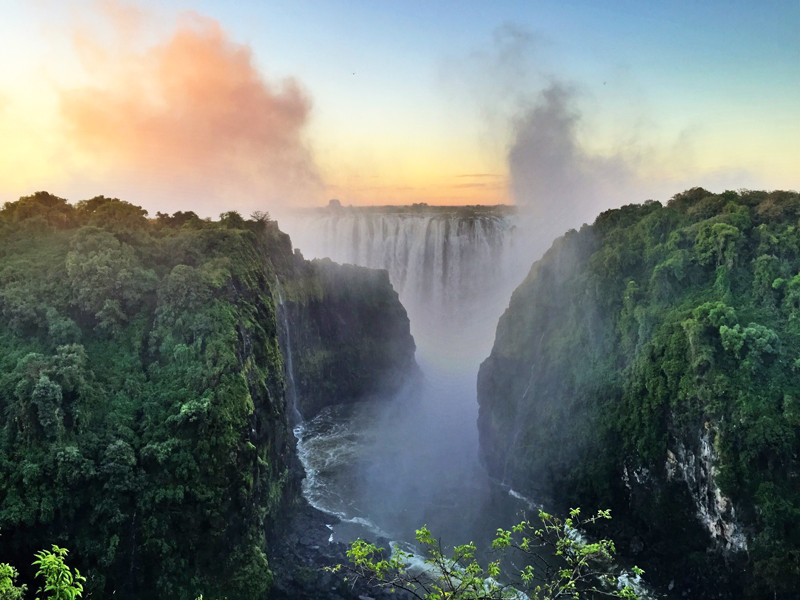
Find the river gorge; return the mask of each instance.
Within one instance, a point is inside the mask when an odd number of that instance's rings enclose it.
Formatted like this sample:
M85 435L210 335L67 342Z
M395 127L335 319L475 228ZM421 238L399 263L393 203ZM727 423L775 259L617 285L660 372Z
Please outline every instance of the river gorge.
M308 258L327 259L386 271L408 314L415 343L419 376L410 375L404 387L392 394L326 408L295 428L299 453L307 474L302 489L312 505L341 519L330 538L347 542L359 535L406 541L413 540L413 531L426 522L455 543L468 532L486 542L499 524L477 525L492 516L486 505L504 503L502 524L508 527L518 508L507 492L493 493L478 459L476 378L478 363L489 351L493 326L513 285L516 218L511 208L371 207L355 209L336 207L307 211L285 221L294 243Z
M384 270L408 312L421 376L409 378L407 385L391 395L326 407L294 429L304 470L303 493L312 506L333 517L328 543L349 542L357 538L380 539L411 553L418 551L413 532L426 523L448 547L473 540L485 552L490 546L498 527L510 528L526 516L534 518L541 505L487 471L479 459L477 381L478 367L491 349L495 326L512 292L528 268L524 251L532 246L525 240L524 224L513 207L342 207L334 203L327 208L299 211L284 221L295 245L308 257ZM655 598L638 578L627 572L622 580L635 586L641 598ZM421 565L425 557L416 554L416 561Z
M792 345L782 340L785 319L791 318L784 299L762 294L752 265L778 260L768 276L780 286L779 272L792 273L791 258L782 263L762 247L741 244L742 262L724 263L711 230L736 229L736 235L780 227L780 211L791 211L796 195L780 192L717 196L699 188L677 195L666 206L654 201L602 213L592 225L569 231L542 254L530 240L530 222L510 208L368 207L355 209L336 205L307 211L287 224L301 250L314 256L386 270L409 316L421 375L391 397L326 409L296 431L307 475L304 494L316 507L342 520L332 527L330 540L350 541L355 536L409 543L414 528L426 523L449 544L473 540L487 546L496 527L507 527L522 511L529 513L540 505L562 512L573 506L606 507L614 511L613 526L593 532L613 536L621 551L621 564L645 566L649 588L638 587L641 597L737 597L742 585L758 598L763 585L777 586L750 569L762 552L778 552L765 538L755 536L764 505L749 493L745 478L775 478L775 486L789 486L795 469L787 462L765 468L739 462L745 447L762 454L771 443L741 437L746 430L728 425L733 414L744 423L751 420L721 398L763 393L755 390L759 381L775 381L782 364L772 358ZM718 210L740 205L741 220L732 221ZM754 392L734 392L730 380ZM707 373L717 373L714 393ZM768 217L766 206L781 206Z
M445 550L473 541L479 561L492 562L494 534L543 508L555 515L610 509L613 518L564 533L571 541L613 540L616 553L601 568L616 575L605 593L629 584L640 598L795 598L798 402L797 371L800 307L800 248L796 230L800 201L796 192L712 192L694 187L664 203L649 201L603 212L590 224L546 242L529 234L530 217L506 207L344 207L334 204L280 219L224 213L217 222L182 212L150 219L137 205L101 196L76 205L42 191L0 210L0 411L0 564L19 564L22 583L34 580L28 557L56 542L68 548L93 597L263 600L349 600L392 597L388 591L325 569L348 561L347 545L359 537L407 553L418 567L425 555L415 540L415 530L427 524Z

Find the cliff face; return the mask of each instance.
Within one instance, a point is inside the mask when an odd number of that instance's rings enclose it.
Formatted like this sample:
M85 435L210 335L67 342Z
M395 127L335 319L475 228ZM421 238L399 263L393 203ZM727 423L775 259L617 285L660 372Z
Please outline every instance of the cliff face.
M290 426L292 404L284 378L289 357L281 352L277 310L283 288L298 333L300 389L316 402L332 402L400 384L401 368L413 367L413 345L405 314L383 273L307 262L292 254L288 237L269 219L246 219L228 212L217 222L202 221L190 212L148 220L144 210L119 200L100 197L74 205L43 192L6 205L0 213L0 562L15 564L30 582L33 553L54 543L70 549L70 562L88 576L87 594L102 596L190 599L198 597L263 598L273 579L267 557L281 524L298 500L300 470Z
M271 584L265 529L299 491L291 471L294 444L285 409L282 370L270 276L264 266L270 256L269 222L246 222L233 213L212 224L188 215L149 221L137 206L101 197L74 206L43 192L6 205L0 214L2 268L0 292L0 521L3 536L0 559L26 569L35 552L54 543L70 548L70 561L88 576L87 591L96 596L194 598L200 593L235 598L260 598Z
M800 491L797 483L800 428L796 355L800 355L797 291L800 287L800 235L795 225L800 209L797 193L729 192L717 196L697 188L675 197L666 207L653 203L604 212L593 225L559 238L516 291L499 323L493 351L481 367L478 380L480 451L491 474L508 485L563 507L610 507L615 510L614 535L656 581L691 595L702 589L709 594L790 597L798 582Z
M276 263L280 285L278 304L280 316L282 347L286 362L287 392L303 419L310 419L327 405L354 402L376 396L390 396L419 373L414 357L415 344L410 332L410 322L406 312L390 282L388 272L349 265L340 265L327 259L307 261L299 253L290 256L291 244L286 236L282 260Z

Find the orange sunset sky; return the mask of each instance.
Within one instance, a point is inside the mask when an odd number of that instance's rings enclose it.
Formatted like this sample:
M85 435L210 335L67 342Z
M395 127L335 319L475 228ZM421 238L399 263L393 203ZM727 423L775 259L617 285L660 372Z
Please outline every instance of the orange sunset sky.
M0 45L0 203L43 188L74 201L100 194L127 199L152 211L194 210L205 217L224 211L321 205L334 196L346 204L487 204L520 202L521 179L582 178L584 189L598 186L596 209L652 198L664 199L685 188L800 188L800 7L796 3L707 2L529 2L119 2L111 0L72 2L2 2Z

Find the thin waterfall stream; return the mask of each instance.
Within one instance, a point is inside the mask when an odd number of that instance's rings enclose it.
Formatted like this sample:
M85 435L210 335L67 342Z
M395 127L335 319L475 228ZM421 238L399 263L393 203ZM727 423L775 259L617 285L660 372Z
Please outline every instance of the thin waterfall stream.
M283 299L280 281L276 278L276 286L279 300L278 311L283 325L286 362L286 368L288 380L287 393L293 419L291 424L294 429L302 428L303 420L301 415L297 407L297 390L294 375L292 340L291 329Z

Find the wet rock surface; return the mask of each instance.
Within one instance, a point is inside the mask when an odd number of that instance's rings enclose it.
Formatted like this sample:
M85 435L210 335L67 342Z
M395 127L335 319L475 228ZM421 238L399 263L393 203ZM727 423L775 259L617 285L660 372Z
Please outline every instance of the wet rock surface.
M324 569L339 564L348 565L347 545L339 542L329 542L331 531L328 526L336 523L339 519L313 508L303 499L294 510L279 535L281 542L271 547L270 566L275 575L270 600L408 600L411 596L402 592L392 593L341 572L333 573ZM379 546L388 547L388 543L380 543Z

